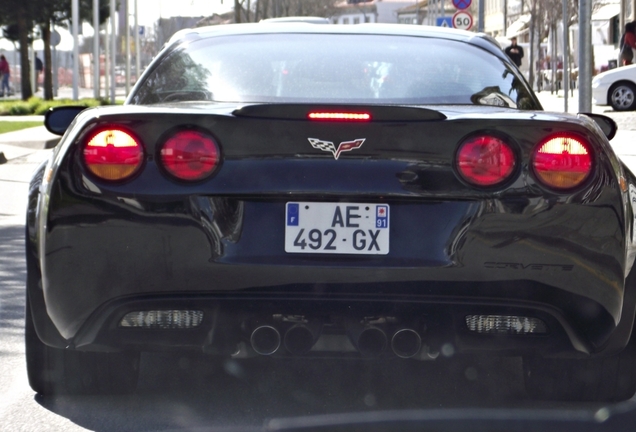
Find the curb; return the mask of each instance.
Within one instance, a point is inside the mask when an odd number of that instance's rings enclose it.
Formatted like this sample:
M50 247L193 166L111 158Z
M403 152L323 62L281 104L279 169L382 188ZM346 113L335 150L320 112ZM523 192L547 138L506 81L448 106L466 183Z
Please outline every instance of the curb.
M60 141L61 137L40 140L12 141L14 142L8 141L2 142L2 144L10 145L18 147L22 147L36 149L40 150L43 149L50 149L55 147Z
M46 149L51 149L57 145L61 138L60 136L53 134L46 130L45 126L38 126L36 127L23 129L21 130L4 133L0 135L0 145L6 145L14 147L19 147L39 150Z
M2 141L0 144L5 145L10 145L10 146L27 148L41 150L54 148L59 142L61 138L51 138L53 139L38 140Z

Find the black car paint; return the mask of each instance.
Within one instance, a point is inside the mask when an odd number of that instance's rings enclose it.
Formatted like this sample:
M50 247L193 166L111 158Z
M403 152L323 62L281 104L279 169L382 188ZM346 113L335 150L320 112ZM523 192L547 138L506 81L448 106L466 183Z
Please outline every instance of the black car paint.
M620 187L627 174L596 125L588 118L483 107L426 107L442 113L447 120L412 122L327 123L282 119L241 119L231 114L238 108L230 104L179 104L163 107L125 107L85 111L76 121L85 132L102 124L121 124L134 131L146 146L145 168L132 180L117 184L102 182L87 173L79 157L82 135L69 136L55 151L54 160L43 172L46 181L30 201L30 232L34 256L42 263L43 291L29 294L43 299L52 322L36 321L38 333L47 344L117 350L125 340L134 347L173 345L212 346L204 329L178 336L166 331L152 337L142 330L139 337L116 327L124 313L138 307L199 304L216 319L234 310L260 315L264 312L307 313L340 303L371 313L391 311L405 313L404 304L417 305L439 331L431 333L441 341L457 331L465 349L530 350L540 347L543 352L557 354L621 349L630 332L611 332L634 316L623 301L627 287L623 284L633 262L632 225L633 217L627 190ZM392 205L391 251L387 257L331 256L309 257L283 253L284 203L291 200L362 202L377 200ZM594 147L595 172L584 186L568 193L551 191L536 182L527 162L533 148L546 136L562 130L575 131ZM462 139L478 130L495 132L509 138L522 159L519 171L510 182L496 189L482 190L462 183L454 173L453 154ZM223 166L211 179L187 185L165 176L157 163L157 149L166 133L181 127L200 127L216 137L222 150ZM461 333L461 317L471 311L528 311L545 319L553 330L547 338L489 340ZM335 141L368 137L363 147L334 160L332 155L312 148L306 138L314 136ZM46 331L63 336L45 338ZM412 242L415 234L427 242Z

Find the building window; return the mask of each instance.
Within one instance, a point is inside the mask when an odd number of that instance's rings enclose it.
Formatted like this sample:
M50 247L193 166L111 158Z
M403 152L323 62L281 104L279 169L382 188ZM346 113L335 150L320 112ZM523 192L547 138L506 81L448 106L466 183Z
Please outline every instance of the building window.
M353 24L358 24L360 23L360 19L361 18L357 17L353 19Z
M349 24L349 18L343 18L343 19L342 23L346 25Z
M370 16L365 16L364 18L364 22L366 23L370 23L371 22L370 20Z

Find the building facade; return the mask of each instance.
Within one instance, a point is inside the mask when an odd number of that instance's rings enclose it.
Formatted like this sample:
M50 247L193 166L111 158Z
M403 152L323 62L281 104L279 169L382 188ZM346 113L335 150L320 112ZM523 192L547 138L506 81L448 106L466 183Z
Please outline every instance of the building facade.
M397 11L414 3L412 1L396 0L346 0L336 5L337 12L329 19L335 24L340 24L344 25L366 23L399 23L398 18Z

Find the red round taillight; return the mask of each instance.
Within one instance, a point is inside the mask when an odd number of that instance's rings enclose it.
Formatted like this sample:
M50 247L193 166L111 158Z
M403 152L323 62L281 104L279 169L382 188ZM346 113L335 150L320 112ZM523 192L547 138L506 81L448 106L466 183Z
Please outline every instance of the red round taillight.
M555 189L570 189L583 183L588 177L592 170L592 157L588 144L580 138L572 135L558 135L550 137L539 144L534 151L532 158L532 164L535 175L542 184Z
M134 136L127 132L116 127L112 127L107 129L102 129L92 134L86 142L83 151L83 158L86 166L91 173L100 178L106 180L115 181L127 179L136 173L142 165L143 159L143 149L140 143Z
M461 177L467 182L473 185L486 187L498 185L510 178L513 173L516 166L516 158L514 153L510 146L500 138L488 135L483 135L470 138L462 143L458 150L456 162L458 171Z
M176 133L168 139L162 147L160 153L161 161L164 167L171 175L180 180L193 181L201 180L212 174L218 165L220 153L217 145L212 137L204 133L193 130L185 130Z

